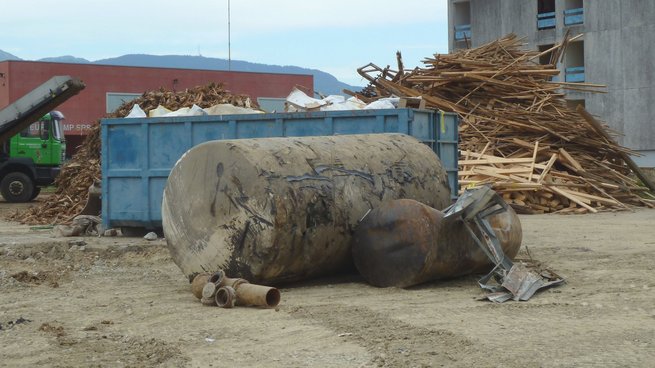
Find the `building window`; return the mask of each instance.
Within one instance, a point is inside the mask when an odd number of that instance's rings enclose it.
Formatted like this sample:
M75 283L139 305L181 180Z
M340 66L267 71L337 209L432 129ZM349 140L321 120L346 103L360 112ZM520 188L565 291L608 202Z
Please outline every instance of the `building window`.
M544 65L557 64L556 60L551 62L551 58L553 57L553 52L551 51L540 56L539 59L539 63L540 65ZM539 53L541 53L554 47L554 44L548 44L546 45L539 45L538 48Z
M575 25L584 23L583 0L566 0L566 8L564 11L564 22L565 26Z
M565 60L566 58L565 81L568 82L585 82L585 74L584 51L584 41L577 41L569 44L567 50Z
M106 113L111 113L113 112L124 103L132 101L142 95L138 93L114 93L108 92L110 93L106 93Z
M460 2L454 3L454 41L470 41L471 37L471 25L470 4L469 0L464 2Z
M549 66L551 65L556 66L558 61L556 60L551 60L554 56L553 52L551 51L540 56L538 61L540 65L545 65ZM546 45L539 45L538 48L539 53L542 53L554 47L554 44L548 44ZM547 79L551 81L557 81L559 76L553 76Z
M556 26L555 0L538 0L537 28L541 30L542 29L546 29L555 28Z
M574 110L576 110L578 105L580 105L584 108L586 108L586 103L584 99L573 99L569 100L566 100L566 103L568 107Z

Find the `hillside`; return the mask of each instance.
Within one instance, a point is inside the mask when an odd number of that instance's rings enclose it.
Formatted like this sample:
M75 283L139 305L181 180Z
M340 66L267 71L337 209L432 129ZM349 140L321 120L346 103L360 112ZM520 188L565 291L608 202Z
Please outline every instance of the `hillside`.
M88 60L83 58L79 58L69 55L64 55L66 56L52 57L48 57L37 60L37 61L48 62L73 63L76 63L81 64L92 63Z
M11 60L23 60L18 57L14 55L4 51L0 50L0 61Z

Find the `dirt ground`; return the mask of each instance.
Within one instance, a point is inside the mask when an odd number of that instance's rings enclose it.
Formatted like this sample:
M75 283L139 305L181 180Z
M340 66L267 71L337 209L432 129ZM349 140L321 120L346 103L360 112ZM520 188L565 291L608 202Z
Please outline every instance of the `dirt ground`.
M630 212L572 216L552 215L521 216L525 242L533 256L568 278L568 284L539 293L529 301L497 304L479 300L483 293L473 276L406 289L370 287L354 274L281 288L282 301L278 309L235 308L230 310L203 306L190 294L190 285L170 258L164 240L148 241L136 238L52 238L49 230L0 221L0 367L221 367L226 366L311 367L586 367L652 367L655 360L655 229L655 210L640 209ZM0 202L0 215L21 206Z

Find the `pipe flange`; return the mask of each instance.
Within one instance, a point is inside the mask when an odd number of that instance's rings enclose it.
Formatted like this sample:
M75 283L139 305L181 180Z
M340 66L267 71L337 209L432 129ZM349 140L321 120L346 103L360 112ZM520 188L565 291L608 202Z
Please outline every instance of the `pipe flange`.
M249 281L242 278L237 278L239 279L231 279L231 283L225 286L230 286L235 290L237 290L241 284L247 284L251 283Z
M210 306L216 306L216 302L214 297L210 298L206 298L204 297L200 300L203 305Z
M236 301L236 291L233 287L225 286L218 289L215 294L215 304L220 307L225 308L234 308Z
M209 282L213 283L218 286L223 286L224 281L226 277L224 271L220 270L218 271L213 273L210 277L208 281Z

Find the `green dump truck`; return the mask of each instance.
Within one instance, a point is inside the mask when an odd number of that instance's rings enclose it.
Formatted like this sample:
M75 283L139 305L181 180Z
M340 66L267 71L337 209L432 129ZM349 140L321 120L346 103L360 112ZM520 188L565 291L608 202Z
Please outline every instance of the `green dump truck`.
M80 80L65 76L58 76L51 79L0 111L0 193L7 202L27 202L37 197L42 187L53 184L63 162L66 149L62 122L65 116L60 112L51 110L83 89L84 85Z

